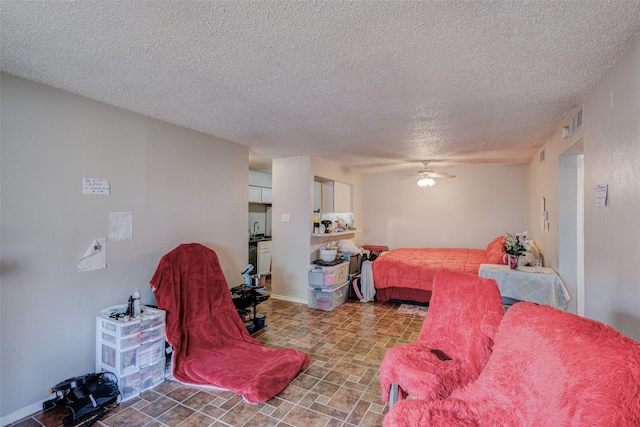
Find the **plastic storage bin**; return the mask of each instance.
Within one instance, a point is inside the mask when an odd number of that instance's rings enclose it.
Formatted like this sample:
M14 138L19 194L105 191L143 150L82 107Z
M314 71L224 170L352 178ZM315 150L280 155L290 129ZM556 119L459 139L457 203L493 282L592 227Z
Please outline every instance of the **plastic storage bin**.
M165 323L166 313L162 310L144 306L140 317L126 321L122 317L118 318L109 317L114 313L124 313L127 305L119 305L101 311L96 320L96 372L107 371L112 372L118 376L118 383L122 396L123 401L139 395L142 390L156 385L164 380L165 349Z
M348 288L349 282L347 281L335 287L313 286L308 286L308 304L310 308L320 309L330 311L334 309L346 301L348 297Z
M126 308L126 305L117 305L101 311L97 321L97 330L101 335L105 335L104 339L115 344L119 347L124 347L122 340L129 338L133 335L139 333L140 329L140 319L133 319L127 322L110 317L111 313L125 312Z
M146 330L143 329L140 335L139 342L140 344L144 344L164 337L164 323L154 327Z
M119 376L122 375L137 371L139 366L137 363L137 354L138 346L132 349L120 350L103 342L100 349L101 351L101 361L107 371L109 370Z
M140 328L143 330L150 328L154 328L160 325L164 327L166 315L165 311L148 307L143 306L142 309L143 309Z
M154 362L158 360L164 356L164 339L160 339L155 341L144 344L137 348L137 352L138 366L142 366L147 365Z
M140 344L140 340L141 338L137 332L133 335L122 337L119 340L117 336L111 334L107 330L103 330L101 334L102 340L111 344L118 345L122 348L134 347Z
M343 283L348 280L349 268L349 263L345 262L332 266L322 266L314 265L308 274L308 279L309 285L318 286L335 286Z
M150 388L164 381L165 359L163 358L155 362L140 369L139 387L141 392Z
M140 393L140 371L124 376L119 377L118 386L122 396L122 401L138 396Z

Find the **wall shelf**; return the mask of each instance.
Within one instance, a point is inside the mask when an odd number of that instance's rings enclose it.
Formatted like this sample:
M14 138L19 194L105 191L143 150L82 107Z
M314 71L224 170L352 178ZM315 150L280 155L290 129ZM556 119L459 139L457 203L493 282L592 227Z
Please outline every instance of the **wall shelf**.
M354 234L359 232L362 230L349 230L341 232L321 233L312 233L313 238L314 237L331 237L343 235Z

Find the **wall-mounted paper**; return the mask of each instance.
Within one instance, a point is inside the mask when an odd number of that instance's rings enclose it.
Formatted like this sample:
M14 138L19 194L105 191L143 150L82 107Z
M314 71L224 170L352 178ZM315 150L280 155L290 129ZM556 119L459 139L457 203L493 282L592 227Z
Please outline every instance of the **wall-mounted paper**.
M608 184L603 184L605 185L595 185L594 189L596 193L596 207L606 207L608 188Z
M108 180L104 179L87 178L83 178L83 194L89 194L110 195L110 185Z
M132 222L133 212L109 212L109 232L108 239L112 241L125 240L132 240Z
M85 252L83 256L79 261L77 266L78 272L91 271L106 268L106 238L99 238L94 240Z

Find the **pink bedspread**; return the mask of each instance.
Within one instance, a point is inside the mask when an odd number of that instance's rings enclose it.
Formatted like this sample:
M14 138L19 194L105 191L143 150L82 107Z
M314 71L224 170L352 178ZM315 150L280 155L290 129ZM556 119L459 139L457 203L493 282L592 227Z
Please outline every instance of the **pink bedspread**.
M439 270L444 269L474 274L478 273L480 264L488 263L486 249L440 248L399 248L379 257L373 264L373 271L375 287L380 289L392 287L401 287L431 291L434 276Z
M232 301L230 292L215 252L199 244L182 244L162 258L150 283L159 308L167 311L166 324L167 341L174 347L172 373L179 382L192 385L217 387L235 392L251 403L265 402L283 390L310 361L309 356L294 349L278 349L266 347L248 333Z

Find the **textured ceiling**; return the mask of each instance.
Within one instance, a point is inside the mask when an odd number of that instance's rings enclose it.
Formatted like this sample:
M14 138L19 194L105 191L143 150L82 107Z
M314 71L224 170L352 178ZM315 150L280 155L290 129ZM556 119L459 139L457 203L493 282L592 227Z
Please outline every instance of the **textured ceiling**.
M251 163L259 170L260 159L312 154L365 173L421 169L420 159L439 160L429 167L528 162L591 88L640 33L640 0L476 1L132 1L1 1L1 67L2 71L252 147Z

